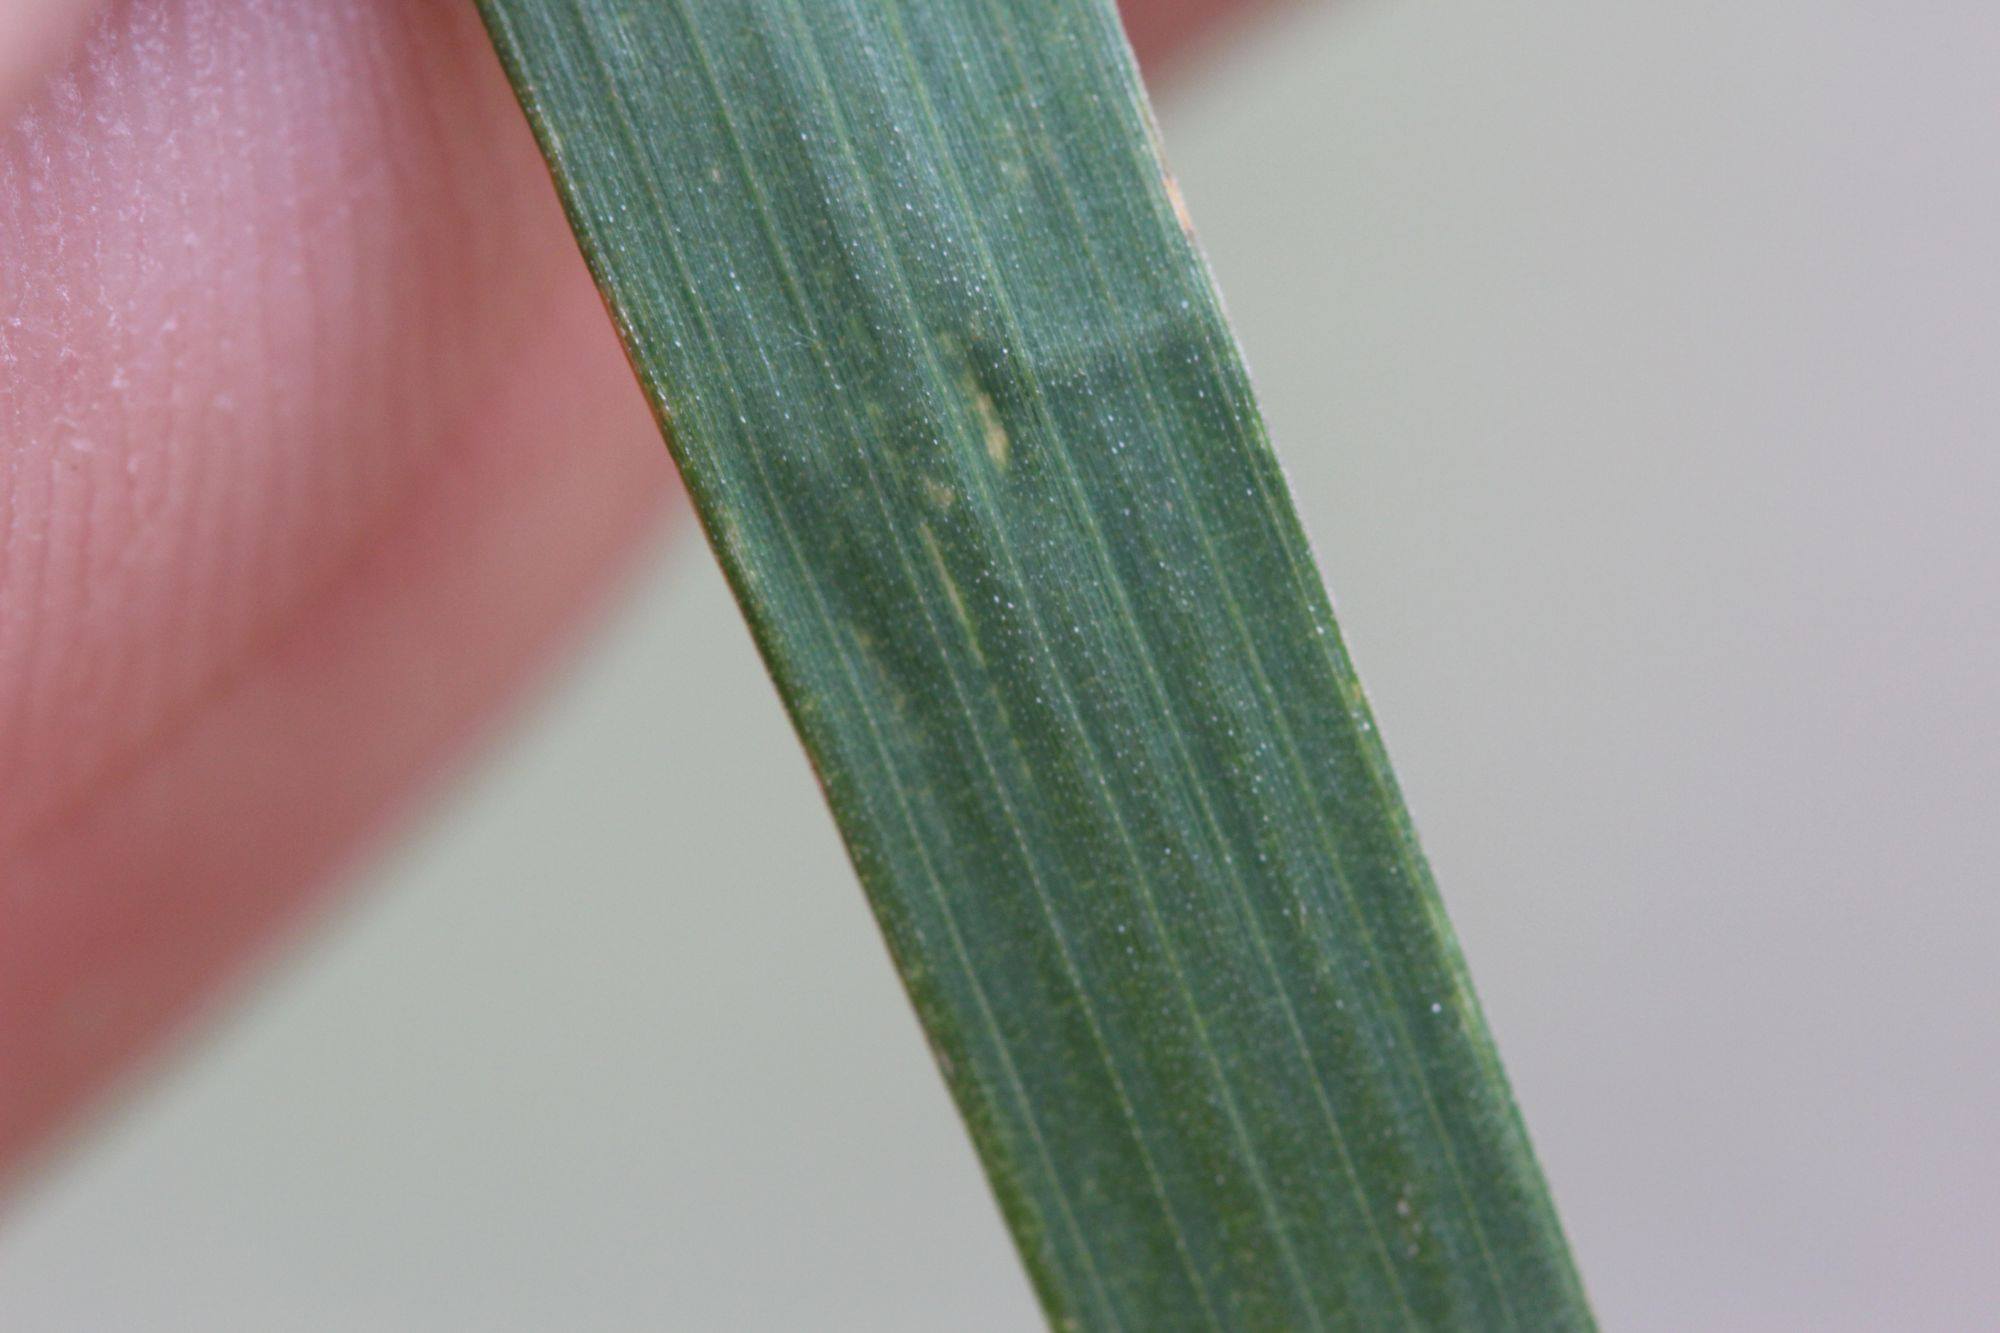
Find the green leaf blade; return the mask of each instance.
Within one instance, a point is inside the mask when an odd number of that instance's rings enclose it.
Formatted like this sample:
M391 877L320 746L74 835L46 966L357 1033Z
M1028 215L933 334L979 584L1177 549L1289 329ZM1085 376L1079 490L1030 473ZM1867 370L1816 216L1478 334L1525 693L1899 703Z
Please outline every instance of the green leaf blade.
M1091 1328L1583 1327L1580 1288L1206 273L1181 225L1116 19L1089 0L874 2L482 0L487 17L695 501L824 785L865 886L1052 1319Z

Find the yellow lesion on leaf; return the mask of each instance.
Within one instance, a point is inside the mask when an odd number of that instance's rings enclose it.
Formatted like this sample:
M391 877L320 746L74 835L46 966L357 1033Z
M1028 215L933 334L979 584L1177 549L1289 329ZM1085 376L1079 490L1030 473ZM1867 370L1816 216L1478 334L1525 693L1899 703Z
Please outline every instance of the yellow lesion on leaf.
M1011 440L991 396L975 385L972 390L974 407L980 422L986 451L996 467L1004 468L1008 466L1011 454Z
M958 586L949 569L942 549L928 524L918 524L919 535L952 608L955 616L965 632L974 656L983 664L985 659L966 603Z
M1183 233L1191 240L1195 239L1195 229L1193 221L1177 182L1171 172L1162 172L1162 179L1164 188L1179 226Z

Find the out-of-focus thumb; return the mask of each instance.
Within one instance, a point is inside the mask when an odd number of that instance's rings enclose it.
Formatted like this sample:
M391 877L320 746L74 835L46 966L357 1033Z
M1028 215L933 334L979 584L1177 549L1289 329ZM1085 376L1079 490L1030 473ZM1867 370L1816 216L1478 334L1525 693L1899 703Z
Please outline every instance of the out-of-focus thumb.
M77 39L89 14L97 8L97 0L7 0L0 4L0 120L12 114L44 73L60 64L71 44Z

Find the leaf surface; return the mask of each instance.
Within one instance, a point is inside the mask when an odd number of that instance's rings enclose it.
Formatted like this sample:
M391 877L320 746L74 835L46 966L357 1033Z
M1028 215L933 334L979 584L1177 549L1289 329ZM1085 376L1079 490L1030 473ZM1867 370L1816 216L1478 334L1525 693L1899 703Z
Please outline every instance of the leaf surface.
M1116 16L1095 0L480 0L701 518L808 750L884 932L1052 1321L1087 1328L1586 1327L1590 1320L1555 1218L1256 407L1239 354L1171 184Z

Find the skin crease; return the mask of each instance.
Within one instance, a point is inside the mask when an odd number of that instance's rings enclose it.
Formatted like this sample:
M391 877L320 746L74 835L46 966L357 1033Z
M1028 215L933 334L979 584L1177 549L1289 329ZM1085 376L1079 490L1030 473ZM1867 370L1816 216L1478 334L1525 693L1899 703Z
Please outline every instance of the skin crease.
M332 886L335 871L372 845L598 608L677 497L669 462L563 222L546 176L470 6L397 0L132 0L107 6L8 0L0 16L0 1186L16 1181L60 1129ZM1169 55L1230 8L1226 0L1137 0L1125 9L1147 61Z

